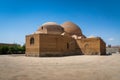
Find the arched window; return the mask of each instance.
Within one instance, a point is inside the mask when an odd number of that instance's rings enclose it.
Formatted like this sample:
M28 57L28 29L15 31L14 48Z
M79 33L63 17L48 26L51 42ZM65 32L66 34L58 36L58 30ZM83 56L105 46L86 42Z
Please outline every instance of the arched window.
M84 47L86 49L90 48L89 47L89 44L85 44Z
M43 29L43 26L40 28Z
M67 43L67 49L69 49L69 43Z
M34 44L34 39L33 36L30 40L30 45Z

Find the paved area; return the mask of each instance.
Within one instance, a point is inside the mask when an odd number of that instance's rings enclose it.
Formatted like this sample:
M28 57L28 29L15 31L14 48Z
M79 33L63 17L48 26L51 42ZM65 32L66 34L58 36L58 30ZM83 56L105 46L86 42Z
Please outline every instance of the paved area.
M75 56L57 57L26 57L23 55L0 55L0 80L120 80L120 54L115 54L108 56L90 55L79 55Z

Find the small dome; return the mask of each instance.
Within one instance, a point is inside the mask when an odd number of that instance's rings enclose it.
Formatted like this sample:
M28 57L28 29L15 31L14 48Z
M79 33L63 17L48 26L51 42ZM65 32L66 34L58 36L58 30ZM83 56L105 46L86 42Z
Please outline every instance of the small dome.
M48 34L60 34L64 32L63 28L61 26L54 22L49 22L42 24L42 26L34 33L38 33L37 34L39 33Z
M64 29L64 31L70 34L71 35L82 35L82 32L80 28L75 24L71 22L66 22L61 25Z

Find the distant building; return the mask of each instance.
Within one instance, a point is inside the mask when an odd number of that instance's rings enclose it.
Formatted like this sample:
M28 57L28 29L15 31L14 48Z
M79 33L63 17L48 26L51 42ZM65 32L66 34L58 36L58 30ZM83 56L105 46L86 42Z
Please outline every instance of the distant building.
M106 47L106 52L109 53L120 53L120 46L113 46L109 47L110 46Z
M100 37L96 37L86 38L86 37L82 32L80 28L75 24L71 22L66 22L61 25L59 25L53 22L48 22L44 24L33 34L29 35L26 36L26 56L56 56L71 55L75 55L77 54L82 55L80 54L87 55L102 55L106 54L106 44Z
M21 46L19 44L15 44L5 43L0 43L0 47L3 46L14 46L18 45Z

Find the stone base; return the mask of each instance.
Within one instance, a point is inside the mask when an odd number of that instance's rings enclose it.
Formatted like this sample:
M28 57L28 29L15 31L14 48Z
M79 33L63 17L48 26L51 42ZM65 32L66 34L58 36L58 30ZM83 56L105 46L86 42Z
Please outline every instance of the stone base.
M41 55L38 53L25 53L25 56L34 57L39 57Z
M56 57L65 56L76 55L80 55L82 53L69 52L42 52L41 54L40 52L40 57Z

